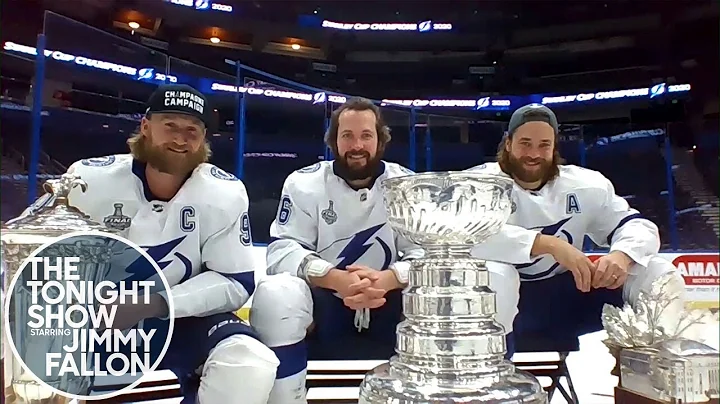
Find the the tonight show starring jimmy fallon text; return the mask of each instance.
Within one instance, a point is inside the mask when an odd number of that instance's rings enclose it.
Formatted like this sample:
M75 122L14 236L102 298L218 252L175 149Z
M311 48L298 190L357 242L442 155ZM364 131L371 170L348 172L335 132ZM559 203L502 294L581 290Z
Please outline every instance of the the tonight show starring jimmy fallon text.
M33 257L28 260L31 267L31 279L25 283L30 290L30 303L27 310L29 333L32 338L62 339L61 352L47 352L45 358L45 375L106 376L141 375L151 369L150 343L155 331L133 328L126 331L113 328L119 306L133 305L139 308L149 303L151 290L155 281L144 281L118 282L85 280L81 275L82 264L79 257Z

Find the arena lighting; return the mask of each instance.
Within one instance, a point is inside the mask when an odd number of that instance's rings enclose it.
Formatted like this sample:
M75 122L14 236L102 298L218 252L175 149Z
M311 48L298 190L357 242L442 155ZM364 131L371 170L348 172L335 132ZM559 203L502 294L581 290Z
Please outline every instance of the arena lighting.
M424 21L417 23L343 23L324 20L321 27L326 28L350 31L415 31L420 32L443 31L447 31L452 30L453 27L451 23L436 23L431 20Z
M128 24L130 28L132 28L134 30L139 28L140 26L140 24L136 22L129 22Z
M212 43L216 44L220 42L220 39L216 37L211 37L210 40Z
M450 108L495 111L509 111L530 103L569 105L587 104L591 101L613 101L627 99L653 98L672 93L683 93L691 90L691 84L669 85L662 83L645 88L629 89L567 95L551 96L538 95L485 97L477 99L383 99L380 104L422 108ZM300 101L318 104L329 102L335 104L343 104L347 96L323 92L309 93L264 88L240 87L213 81L207 78L196 78L210 84L203 88L210 91L238 93L245 93L249 95ZM178 82L177 77L157 72L154 68L138 68L69 54L58 51L46 50L44 55L60 62L71 63L83 66L122 74L138 80L154 82ZM3 50L31 55L36 55L36 48L17 44L12 42L5 42Z
M300 49L300 45L298 44L293 44L292 43L291 48L295 50L299 50Z

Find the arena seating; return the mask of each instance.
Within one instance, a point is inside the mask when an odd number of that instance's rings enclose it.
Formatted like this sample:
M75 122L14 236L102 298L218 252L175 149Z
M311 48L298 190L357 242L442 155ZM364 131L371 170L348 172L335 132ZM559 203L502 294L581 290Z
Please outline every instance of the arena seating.
M577 140L560 142L560 149L569 163L583 165L603 173L612 181L618 194L627 197L630 204L656 223L660 229L663 249L671 249L670 210L666 160L661 140L653 137L624 140L601 145L597 139L604 139L629 130L625 124L583 125L583 145ZM317 134L299 139L292 135L297 127L309 126L307 119L292 113L281 125L271 117L258 117L248 129L257 131L247 135L244 181L250 197L254 240L262 244L268 241L267 229L275 214L284 177L295 169L314 163L323 152L322 136ZM41 148L55 160L66 166L82 158L125 152L125 140L137 127L137 121L129 118L57 108L51 108L43 123ZM468 144L452 143L441 139L434 142L433 170L459 169L482 163L485 156L493 154L502 135L502 127L495 123L478 123L470 136L479 143ZM679 242L677 248L686 250L717 249L717 236L691 197L672 179L674 209L682 213L675 216ZM0 113L3 123L3 149L16 151L8 165L28 155L29 143L26 134L30 132L29 112L19 106L15 109L1 108ZM22 183L7 176L26 173L21 167L4 166L2 186L3 196L2 219L6 220L21 211L15 204L25 205L25 199ZM235 171L237 146L230 136L210 137L214 152L213 162L229 171ZM393 143L388 151L387 159L407 165L407 128L393 128ZM717 156L717 147L702 146L696 156L699 171L711 177L717 173L717 162L710 164ZM563 127L571 138L578 125ZM420 167L424 166L424 153L416 153ZM476 136L478 130L487 134L487 138ZM584 162L580 155L580 148L584 148ZM286 156L274 158L272 152ZM592 251L597 247L587 244ZM73 126L71 122L84 122ZM268 125L263 132L263 123Z

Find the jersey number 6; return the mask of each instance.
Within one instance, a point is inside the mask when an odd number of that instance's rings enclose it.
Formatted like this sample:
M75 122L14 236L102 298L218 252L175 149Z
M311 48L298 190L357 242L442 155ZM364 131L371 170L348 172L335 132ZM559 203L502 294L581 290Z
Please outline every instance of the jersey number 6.
M284 195L281 199L279 206L279 208L277 220L279 224L284 225L288 223L292 210L292 202L288 196Z

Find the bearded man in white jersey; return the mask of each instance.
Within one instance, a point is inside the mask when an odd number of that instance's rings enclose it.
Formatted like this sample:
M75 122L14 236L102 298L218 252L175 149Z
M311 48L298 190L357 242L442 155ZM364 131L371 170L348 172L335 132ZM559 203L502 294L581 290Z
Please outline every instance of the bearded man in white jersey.
M540 232L538 240L543 247L532 261L517 265L521 280L519 310L513 329L518 349L523 349L540 335L544 339L563 341L603 329L600 316L604 304L622 305L624 301L635 302L641 290L648 290L654 280L668 273L675 273L672 287L684 293L684 282L672 264L658 256L660 241L657 226L643 217L622 198L616 195L612 183L599 172L571 165L564 165L557 146L558 124L555 113L541 104L530 104L515 111L510 120L507 136L500 144L496 163L490 163L470 169L470 171L511 176L515 181L513 196L513 213L507 223ZM585 236L589 236L597 245L609 247L610 252L593 263L582 251ZM674 309L679 309L683 303L679 301Z
M396 342L396 328L402 317L401 289L407 284L410 261L423 256L423 251L395 233L388 224L380 182L386 178L413 174L409 169L381 159L391 137L378 107L367 99L351 99L333 113L326 140L337 159L301 169L289 175L284 184L277 216L270 229L272 239L267 252L268 276L260 281L253 299L250 321L262 340L275 351L280 362L269 404L305 404L305 379L308 356L315 360L368 359L388 360L393 354ZM497 319L507 333L512 333L512 322L517 310L519 279L512 265L488 262L491 286L497 293ZM534 245L538 231L509 226L485 245L489 257L501 257L512 262L524 262L543 248L541 244Z
M232 175L209 163L210 148L206 138L211 109L204 95L187 85L160 86L150 98L138 132L127 141L132 153L80 160L68 169L89 184L87 191L73 190L69 197L69 203L143 248L160 266L171 287L169 291L152 295L149 305L119 305L114 328L125 329L138 325L147 329L167 329L168 306L166 297L171 294L174 304L175 328L169 348L159 367L173 371L179 378L185 403L218 404L265 404L275 379L278 361L273 352L258 340L253 330L233 314L247 301L255 289L247 193L242 182ZM154 270L138 260L126 268L128 279L143 280L153 276ZM34 205L41 205L50 199L47 195ZM152 341L165 342L162 337Z

